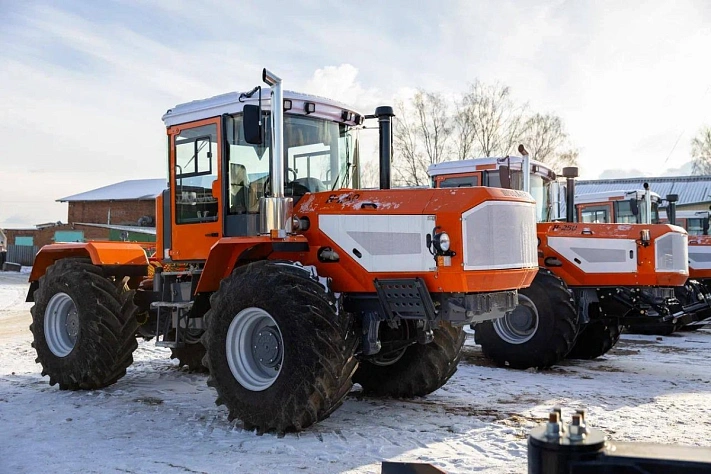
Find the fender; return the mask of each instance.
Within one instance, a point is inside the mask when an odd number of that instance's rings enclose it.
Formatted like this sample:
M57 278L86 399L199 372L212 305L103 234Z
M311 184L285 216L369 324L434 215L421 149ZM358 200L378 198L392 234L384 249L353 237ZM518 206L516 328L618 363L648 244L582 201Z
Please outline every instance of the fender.
M39 280L45 273L48 267L58 260L66 258L77 258L86 257L90 258L93 264L107 269L108 273L115 275L142 276L147 274L148 260L146 253L141 245L121 242L87 242L80 243L54 244L43 246L36 255L29 279L30 287L26 301L29 302L33 301L33 294L37 287Z
M219 288L220 281L229 275L236 266L252 261L275 257L283 253L309 253L308 239L299 235L277 240L266 236L257 236L249 238L241 237L225 237L217 241L211 248L200 279L196 288L196 293L213 292Z

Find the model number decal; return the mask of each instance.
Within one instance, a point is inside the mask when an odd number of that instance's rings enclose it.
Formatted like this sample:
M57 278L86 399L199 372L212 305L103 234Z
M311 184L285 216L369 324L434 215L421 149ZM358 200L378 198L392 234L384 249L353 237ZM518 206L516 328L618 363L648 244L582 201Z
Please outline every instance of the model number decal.
M342 195L336 194L332 194L327 198L326 203L347 203L356 200L360 198L360 194L356 193L347 193L349 194Z
M576 231L578 227L578 225L572 224L567 224L559 225L561 224L557 224L552 227L553 232L554 231Z

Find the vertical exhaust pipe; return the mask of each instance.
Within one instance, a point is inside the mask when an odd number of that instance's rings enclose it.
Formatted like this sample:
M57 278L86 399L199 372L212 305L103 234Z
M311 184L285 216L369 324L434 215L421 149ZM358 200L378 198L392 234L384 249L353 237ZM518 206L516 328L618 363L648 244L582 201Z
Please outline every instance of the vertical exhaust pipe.
M523 188L522 190L528 193L531 193L530 179L531 177L531 169L530 158L528 153L523 144L520 144L518 148L519 153L523 156L522 169L522 182Z
M644 199L645 207L645 212L646 216L644 224L651 224L651 192L650 187L648 182L643 183L643 187L645 191Z
M378 106L375 111L374 117L378 119L379 125L379 156L380 180L379 185L380 189L391 189L391 169L392 147L392 118L395 115L391 106Z
M272 96L271 101L272 129L272 138L273 168L271 179L271 184L273 196L277 198L284 198L284 157L283 134L283 101L282 80L264 67L262 77L263 81L271 87Z
M672 225L676 225L676 203L678 200L678 194L669 194L665 197L668 203L667 210L667 217L668 223Z
M260 234L268 234L273 238L284 239L293 229L292 217L293 213L293 198L284 196L284 181L285 171L283 134L284 128L284 114L282 80L277 76L265 68L262 75L263 81L271 87L271 104L272 134L271 149L272 153L271 172L272 197L261 197L259 201L259 226Z
M566 222L575 222L575 180L578 176L578 167L563 167L563 175L566 179Z

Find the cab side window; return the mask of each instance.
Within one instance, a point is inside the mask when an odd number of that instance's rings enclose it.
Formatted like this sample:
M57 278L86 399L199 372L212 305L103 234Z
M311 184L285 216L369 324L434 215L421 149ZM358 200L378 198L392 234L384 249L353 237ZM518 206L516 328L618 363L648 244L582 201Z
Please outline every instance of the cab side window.
M218 203L212 192L212 183L217 177L217 128L215 124L182 130L179 134L174 136L175 158L175 180L174 184L176 212L176 224L183 224L217 221Z

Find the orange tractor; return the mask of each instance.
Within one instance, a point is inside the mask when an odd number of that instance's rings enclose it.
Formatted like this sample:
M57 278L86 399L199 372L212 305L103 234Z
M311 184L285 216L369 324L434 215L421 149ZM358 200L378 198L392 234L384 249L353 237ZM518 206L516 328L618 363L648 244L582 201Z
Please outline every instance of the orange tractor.
M674 225L681 224L690 233L688 244L689 278L684 286L675 287L675 295L685 315L676 320L632 325L629 332L667 335L680 328L694 329L705 325L711 317L711 294L708 288L708 283L711 279L711 262L708 257L711 252L711 240L699 234L708 231L708 211L681 211L681 219L677 219L676 203L679 197L674 194L666 195L667 213L662 213L659 208L663 201L661 197L649 189L649 185L645 182L643 190L621 191L609 191L575 194L575 214L579 222L626 223L656 224L662 222Z
M480 185L530 191L537 203L539 273L530 287L519 292L519 307L502 318L475 324L475 337L485 355L499 364L523 369L531 367L548 367L567 357L591 359L605 354L618 340L623 326L645 322L675 321L683 315L674 294L674 287L683 286L688 276L687 253L687 233L682 229L669 225L576 223L573 215L574 179L577 175L577 168L565 168L564 173L568 179L567 200L570 204L565 222L556 221L556 174L543 164L529 159L521 146L523 157L487 158L447 162L432 165L428 171L434 187L447 189Z
M131 364L137 335L154 339L186 363L209 370L208 384L217 390L217 405L226 405L230 419L239 418L247 429L281 432L300 430L326 417L340 405L356 380L366 393L400 397L423 396L444 385L456 370L465 336L462 326L499 317L515 308L518 289L530 285L537 271L534 200L524 192L483 187L457 190L421 189L390 190L391 107L379 107L370 118L329 99L282 91L281 79L264 69L263 79L271 89L256 88L247 93L231 93L175 106L162 117L167 127L169 184L157 201L157 253L149 258L139 245L120 242L94 242L45 246L39 252L30 278L34 343L43 374L62 389L99 389L119 380ZM380 132L380 190L358 190L358 131L365 118L378 119Z

